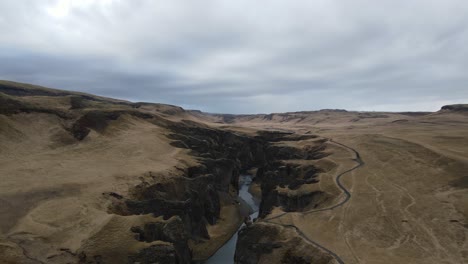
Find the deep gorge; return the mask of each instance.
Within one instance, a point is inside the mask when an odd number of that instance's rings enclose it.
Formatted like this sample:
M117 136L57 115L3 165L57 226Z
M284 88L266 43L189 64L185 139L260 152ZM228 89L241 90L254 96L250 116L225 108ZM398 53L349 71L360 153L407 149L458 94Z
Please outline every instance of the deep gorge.
M92 131L99 134L105 134L109 126L126 117L135 118L165 129L173 147L187 150L196 161L196 165L179 164L175 173L168 175L149 171L140 177L142 182L130 187L126 194L115 192L103 192L103 197L108 203L108 213L122 216L149 215L161 218L138 225L134 225L128 230L136 241L152 244L140 250L136 253L128 256L128 262L153 263L155 259L164 263L189 263L203 261L215 252L225 241L212 242L218 244L202 250L203 246L213 239L210 235L209 228L220 224L222 208L235 205L240 210L238 197L239 187L239 175L250 171L254 172L253 183L259 188L259 221L240 231L235 258L237 263L251 263L252 255L267 254L279 246L275 244L264 244L258 234L259 230L268 230L262 235L270 240L279 239L284 232L262 220L276 207L286 212L300 212L306 208L317 207L329 198L327 194L319 190L302 192L296 192L301 186L318 184L319 180L318 176L323 169L309 164L302 164L292 161L303 161L318 160L327 156L326 145L327 140L309 133L302 134L280 131L258 131L254 134L235 132L226 127L219 128L188 120L174 121L140 110L149 105L141 103L111 103L119 108L115 110L86 109L92 105L107 102L87 96L70 96L69 101L70 105L68 111L46 108L25 103L21 100L6 96L9 106L4 114L11 115L22 113L38 113L54 115L59 119L63 128L74 140L68 139L59 143L69 145L86 140ZM80 263L101 263L102 257L89 252L85 249L75 254ZM239 214L238 219L231 219L237 227L231 230L231 236L242 223L243 215ZM180 113L181 109L173 107L162 112L165 116ZM20 96L37 95L35 91L25 90ZM282 255L294 259L296 253L288 251ZM49 92L48 96L60 97L68 94ZM300 148L287 143L302 141ZM6 90L13 96L19 89ZM249 239L253 234L257 240Z
M297 135L292 133L273 131L262 131L253 137L228 131L205 127L189 122L173 123L168 126L174 132L167 135L173 140L172 146L188 149L198 161L198 165L180 169L180 174L167 181L161 181L158 177L154 177L152 182L147 181L133 188L130 197L122 197L117 194L108 197L113 201L109 212L123 215L142 214L152 214L156 216L163 216L166 222L133 227L131 231L135 233L138 240L148 242L160 240L168 243L150 247L129 259L143 263L150 263L153 256L168 258L166 263L190 263L195 259L188 243L202 243L210 237L206 226L216 224L220 216L221 203L229 196L233 204L236 200L239 189L239 175L255 167L256 173L252 181L261 187L261 200L259 218L267 216L273 207L280 207L287 212L299 211L309 206L316 207L325 196L323 192L315 192L298 195L286 195L275 190L279 187L294 190L305 184L314 184L318 182L317 176L321 169L310 165L303 166L286 162L290 160L308 160L319 159L326 156L324 140L314 135ZM314 144L301 149L275 144L281 142L307 140L314 139ZM236 252L237 263L245 263L239 256L243 251ZM248 229L256 229L262 225L254 225ZM261 254L264 250L261 246L257 253Z

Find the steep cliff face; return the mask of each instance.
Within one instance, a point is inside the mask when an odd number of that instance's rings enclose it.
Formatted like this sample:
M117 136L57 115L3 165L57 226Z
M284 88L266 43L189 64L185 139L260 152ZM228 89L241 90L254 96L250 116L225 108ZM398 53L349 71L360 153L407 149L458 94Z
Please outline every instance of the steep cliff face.
M147 183L136 186L132 192L132 197L114 200L112 211L124 215L151 213L156 216L173 217L179 217L187 233L191 239L210 239L206 226L216 224L218 219L221 205L219 195L223 193L237 193L239 173L254 167L258 169L254 180L261 185L262 193L262 199L260 211L260 217L265 217L275 207L279 207L286 211L301 211L305 208L318 206L325 196L321 191L308 191L294 192L303 185L312 185L318 182L317 176L321 170L310 164L300 165L288 162L288 160L307 160L318 159L325 156L324 149L324 141L319 139L303 148L298 148L276 144L281 142L316 139L316 136L274 132L260 132L257 136L251 137L230 132L203 126L193 122L184 121L179 123L172 123L168 126L173 132L168 136L175 141L171 143L177 147L190 149L193 156L197 157L198 165L182 170L181 177L172 177L171 181L162 182L157 179L152 183ZM181 256L185 250L180 246L175 248L176 255ZM283 187L283 191L278 190Z
M256 166L268 163L267 157L265 154L265 142L261 140L243 135L238 134L228 131L202 126L196 123L188 121L184 121L179 123L174 123L169 126L171 130L175 132L168 136L175 140L172 144L178 147L188 148L192 150L193 155L199 157L202 162L206 161L213 160L226 159L235 162L239 170L244 170Z
M172 145L176 147L189 149L192 156L197 159L197 165L179 169L179 173L170 177L146 177L145 181L138 185L131 188L127 197L117 194L107 196L111 202L110 212L121 215L129 215L150 214L168 219L176 217L187 235L187 239L173 241L163 234L164 228L154 228L155 224L143 227L135 227L134 231L141 235L140 239L147 241L148 233L153 237L173 245L174 256L178 263L188 263L189 256L187 243L189 239L193 241L202 241L211 238L206 226L216 224L220 216L220 211L223 204L219 196L231 197L230 203L234 203L237 198L239 173L254 166L266 166L265 147L265 142L250 137L238 135L234 133L211 128L191 121L183 121L178 123L170 122L164 125L172 132L167 135L173 140Z
M317 208L333 197L316 186L320 179L318 175L326 170L316 166L314 162L327 156L326 145L326 140L318 138L312 135L300 135L276 132L261 132L257 138L262 138L267 143L265 149L267 158L270 162L257 170L255 181L261 188L261 202L258 221L240 231L236 248L235 263L336 263L334 258L327 252L321 250L308 241L299 232L296 227L280 225L262 221L268 217L274 208L278 208L285 212L300 212ZM289 144L295 142L300 140L300 144Z
M196 158L198 165L180 168L179 173L170 177L152 176L146 177L142 183L131 188L126 196L116 194L104 196L112 203L108 212L124 216L150 214L156 217L161 216L165 219L177 217L188 238L175 241L167 238L162 229L155 228L151 231L153 239L167 243L144 249L130 259L149 261L148 257L153 253L155 260L164 257L157 254L170 254L177 263L190 263L192 255L188 246L188 240L199 241L211 239L206 226L216 224L220 216L220 212L222 205L220 195L231 197L231 203L234 203L238 188L239 173L252 167L271 168L275 167L272 152L276 152L279 148L269 148L267 139L248 137L230 132L212 128L202 124L186 120L179 122L170 121L147 113L143 113L133 110L119 110L109 111L96 110L85 112L74 121L68 130L78 140L84 140L92 130L103 134L109 124L124 115L128 115L148 121L166 129L171 132L166 136L173 140L171 144L175 147L189 149L192 156ZM145 226L137 234L145 234L149 227ZM291 149L283 152L291 152ZM139 230L136 226L134 230Z
M309 164L296 164L287 160L313 160L320 159L326 156L325 147L326 140L319 139L314 135L298 135L289 133L266 131L260 131L257 136L251 137L238 135L231 132L193 126L183 126L177 124L177 133L170 136L177 140L173 144L180 147L186 147L193 150L193 155L198 156L201 166L189 169L190 176L195 178L200 175L209 175L214 177L214 183L217 191L226 191L230 184L237 189L239 171L244 171L253 167L258 168L254 180L261 185L262 193L262 202L260 208L260 217L264 217L276 206L280 206L286 211L300 211L306 207L311 206L316 207L323 197L324 193L319 191L303 192L279 192L277 188L285 188L293 191L306 184L311 185L318 183L317 175L321 172L321 169ZM278 144L276 143L315 139L312 144L305 144L305 147L301 148Z
M41 250L50 250L47 261L60 263L60 258L74 259L82 263L104 263L124 259L129 262L152 263L156 261L167 263L190 263L196 253L189 245L202 244L210 240L210 227L220 224L222 208L237 206L237 196L239 175L251 168L258 168L254 181L262 186L261 218L265 216L276 206L286 211L300 211L309 206L317 206L323 194L316 191L303 190L302 186L317 184L320 169L311 165L295 164L297 160L314 160L325 156L323 141L314 135L301 135L281 132L261 131L256 135L248 135L217 128L197 121L181 108L164 105L127 102L83 94L12 83L0 83L0 116L4 126L0 127L1 137L12 141L12 145L5 145L12 153L11 157L24 155L22 151L31 147L36 148L38 155L24 159L33 159L40 157L39 161L30 163L32 167L27 170L12 169L12 173L37 170L36 164L44 164L51 170L41 176L45 185L81 182L75 195L82 195L68 200L75 209L67 211L67 221L73 222L73 228L64 227L61 232L74 230L53 245L37 241L24 251L41 249L27 255L44 261ZM39 205L50 203L64 204L63 199L51 192ZM34 213L50 218L52 206L45 206ZM310 140L314 143L299 148L284 143ZM84 226L87 233L79 236L79 241L67 242L73 232L82 232ZM31 121L37 121L37 131L23 131ZM28 239L25 231L13 242L19 245ZM175 151L184 153L179 160L165 153ZM87 218L91 210L100 220L89 217L85 225L80 217ZM33 188L18 197L28 197L38 191ZM64 221L58 217L50 226L60 226ZM41 241L45 241L54 235L40 233ZM30 140L29 145L17 147L25 139ZM155 164L152 155L156 155L163 160ZM130 160L134 160L131 168L125 165ZM67 164L59 163L65 155ZM81 211L85 212L77 218L74 214ZM140 161L145 160L143 170ZM7 229L13 224L5 223ZM29 231L28 222L24 228ZM153 150L159 147L163 150Z
M170 253L161 253L157 256L163 256L165 255L169 257L171 263L190 263L192 259L192 253L188 245L188 240L190 236L186 232L184 223L180 217L175 216L164 222L145 223L143 227L139 226L132 227L131 231L135 233L137 240L147 242L162 241L171 243L172 245L165 246ZM141 258L140 263L143 259L143 263L147 262L152 264L151 255L146 258L144 256L145 254L143 250L143 257L140 253L137 257ZM130 257L131 260L135 261L134 257Z
M259 217L264 217L269 214L274 207L280 207L285 212L300 211L307 207L314 207L318 206L320 202L327 198L325 193L317 190L303 191L297 191L301 186L314 185L319 182L317 176L322 170L314 165L303 163L296 163L300 161L317 160L327 156L325 149L325 140L319 139L300 148L269 143L266 148L267 158L271 162L262 167L260 167L255 178L255 182L260 184L262 193ZM316 138L316 136L308 135L292 135L283 134L281 138L279 134L268 133L267 139L276 142L281 142L296 141Z
M468 104L456 104L454 105L446 105L441 108L441 110L459 112L468 112Z
M240 230L237 243L235 257L235 262L241 264L274 263L299 263L304 264L308 263L327 264L336 263L333 257L309 243L302 238L294 227L285 227L269 223L259 222Z

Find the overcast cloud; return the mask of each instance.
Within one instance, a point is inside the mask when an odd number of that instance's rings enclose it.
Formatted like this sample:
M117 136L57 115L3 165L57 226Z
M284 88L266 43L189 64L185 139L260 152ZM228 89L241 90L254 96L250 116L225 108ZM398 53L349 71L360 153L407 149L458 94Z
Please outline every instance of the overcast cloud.
M270 0L266 1L228 0L125 0L24 0L19 1L0 1L0 78L136 101L159 102L179 105L185 108L222 113L260 113L337 108L380 111L436 110L445 104L468 102L468 0L303 0Z

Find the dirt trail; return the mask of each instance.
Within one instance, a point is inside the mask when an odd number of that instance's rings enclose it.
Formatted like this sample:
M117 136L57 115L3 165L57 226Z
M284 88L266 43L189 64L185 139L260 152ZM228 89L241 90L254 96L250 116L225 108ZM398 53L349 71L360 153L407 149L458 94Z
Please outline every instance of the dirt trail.
M343 147L351 151L355 154L355 158L353 159L357 164L353 167L341 173L336 176L335 181L336 185L342 190L345 195L345 199L338 203L332 206L315 210L310 210L301 213L306 215L319 212L332 210L336 208L340 207L347 203L350 199L352 195L346 187L342 184L341 180L342 176L355 170L365 164L361 158L359 152L353 148L338 142L328 139L331 142L335 144ZM289 225L271 222L271 220L277 219L289 213L290 212L285 212L270 218L263 219L262 221L281 226L287 228L294 228L299 235L305 240L310 243L326 252L334 257L339 264L344 264L344 261L334 252L328 249L319 243L308 238L299 228L294 225Z

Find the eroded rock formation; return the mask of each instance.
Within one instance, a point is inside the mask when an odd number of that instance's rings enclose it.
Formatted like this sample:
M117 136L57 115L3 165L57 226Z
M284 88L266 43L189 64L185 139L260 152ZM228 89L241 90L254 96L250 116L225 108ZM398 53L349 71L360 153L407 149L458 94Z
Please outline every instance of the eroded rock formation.
M260 222L244 228L240 230L236 247L235 262L239 264L274 263L297 263L304 264L308 263L321 264L336 263L333 257L304 240L298 233L296 229L292 227L285 227L278 225L268 223Z
M278 207L285 211L301 211L305 208L318 205L325 195L318 191L299 190L301 186L317 184L320 170L312 165L296 164L295 160L315 160L326 156L324 141L313 134L298 134L274 131L261 131L256 135L248 135L214 127L194 121L167 117L173 115L185 115L184 109L173 106L127 102L83 94L12 83L0 84L0 114L7 116L14 116L18 114L48 114L55 124L53 138L55 147L72 147L92 141L106 140L115 132L115 124L127 126L133 121L156 128L169 139L174 147L186 149L196 162L180 164L176 173L165 174L148 172L141 176L141 183L130 186L124 193L104 190L102 194L110 215L129 216L151 215L155 217L125 230L130 238L141 243L136 248L136 253L128 254L128 262L151 263L158 261L162 263L191 263L193 255L190 243L203 243L210 239L209 226L218 223L223 206L237 204L238 181L240 174L252 168L258 168L254 181L261 186L262 194L260 217L266 216L273 208ZM91 238L73 251L67 248L61 251L60 255L52 255L51 259L57 259L64 254L71 258L76 258L82 263L103 263L109 258L103 250L94 250L95 242L107 235L99 233L90 233ZM312 141L300 147L288 144L297 141Z

